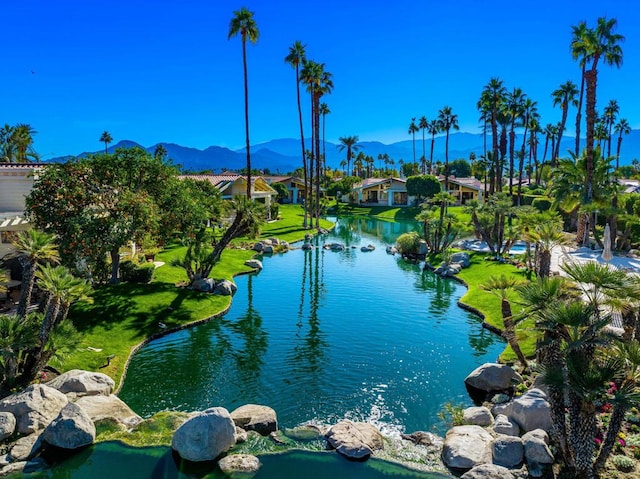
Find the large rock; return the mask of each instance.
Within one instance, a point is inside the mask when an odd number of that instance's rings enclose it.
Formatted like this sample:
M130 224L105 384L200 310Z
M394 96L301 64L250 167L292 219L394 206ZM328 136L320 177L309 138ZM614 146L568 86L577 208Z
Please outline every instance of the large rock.
M213 460L231 448L235 443L235 427L229 412L223 407L214 407L197 414L189 419L176 430L172 439L172 448L184 459L196 462Z
M25 461L32 458L40 451L42 444L42 437L38 434L32 434L27 436L19 438L11 447L9 455L15 461Z
M236 426L240 427L248 431L252 430L257 432L264 436L266 436L277 430L277 418L276 413L271 407L259 405L248 404L242 406L231 412L231 416Z
M455 469L470 469L480 464L491 463L492 459L492 436L480 426L470 425L454 427L448 431L445 437L442 453L442 458L446 466Z
M421 431L417 431L409 434L401 434L401 438L412 442L417 445L432 446L441 446L444 439L430 432Z
M470 266L470 257L468 252L459 252L452 254L450 260L451 263L459 263L462 268L466 268Z
M54 388L65 394L69 393L73 393L77 396L96 395L111 395L115 384L112 378L102 373L85 371L76 369L66 372L48 382L47 386Z
M495 464L482 464L468 471L459 478L462 479L515 479L514 475L506 468Z
M542 430L535 430L527 433L522 437L524 448L524 453L525 459L529 473L532 477L542 477L545 471L554 461L553 455L548 446L549 439L547 433Z
M218 465L225 474L232 475L235 473L242 473L242 478L251 477L250 475L258 471L261 466L259 459L255 456L246 454L232 454L221 459L218 463Z
M342 420L328 430L325 436L329 444L341 454L351 459L361 460L365 460L376 451L384 448L383 438L380 432L376 427L369 423L355 422L348 420Z
M10 412L15 416L17 429L18 433L22 435L31 434L46 427L59 413L62 408L69 402L66 395L55 389L43 384L34 384L22 391L7 397L0 401L0 412Z
M229 296L234 295L237 290L237 286L231 281L227 280L223 280L216 283L215 289L214 289L213 293L218 295Z
M69 403L61 410L59 415L54 420L45 430L42 435L44 441L51 445L70 450L76 449L93 443L95 439L96 433L95 425L87 413L82 410L79 406L73 403Z
M463 424L469 425L488 426L492 425L494 420L490 410L485 407L468 407L463 412Z
M196 280L192 283L192 288L197 291L209 293L215 288L215 280L208 278L205 278Z
M14 433L16 426L16 418L12 413L8 412L0 412L0 441L3 441L9 437Z
M261 270L263 269L263 265L261 261L256 259L248 259L250 260L246 260L244 264L249 267L252 268L256 269Z
M500 434L511 436L519 436L520 432L520 429L518 425L510 421L508 417L502 414L498 414L495 418L495 421L493 425L493 429L495 433Z
M551 431L551 424L550 405L546 400L546 396L541 390L534 388L507 404L494 406L493 411L496 414L502 414L506 415L513 421L525 432L541 429L547 431Z
M422 240L420 240L417 250L417 254L420 255L427 255L429 250L426 241Z
M100 421L109 419L114 420L122 424L127 428L131 428L143 421L142 418L139 416L126 404L115 395L107 396L85 396L78 399L75 404L85 411L94 423Z
M502 466L509 468L514 468L522 464L524 459L524 448L522 438L515 436L500 435L494 439L492 446L493 459L493 463Z
M502 391L507 390L524 381L521 376L509 366L495 363L485 363L470 373L465 379L465 384L476 389L487 392Z

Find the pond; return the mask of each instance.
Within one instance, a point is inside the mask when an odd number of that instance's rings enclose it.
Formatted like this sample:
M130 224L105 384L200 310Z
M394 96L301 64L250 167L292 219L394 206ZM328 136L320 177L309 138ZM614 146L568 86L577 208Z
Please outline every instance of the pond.
M504 346L499 338L482 328L480 319L456 306L466 289L455 281L444 279L384 251L402 233L417 228L415 223L384 222L369 218L340 218L333 233L313 240L318 247L310 251L296 250L263 258L264 268L259 274L236 277L238 288L230 311L223 318L160 338L141 349L133 358L120 397L144 417L162 410L194 411L221 405L230 411L245 403L267 404L277 411L280 429L310 422L329 425L343 418L373 422L389 435L419 430L444 432L438 414L446 403L471 405L462 379L481 363L495 361ZM344 251L330 251L320 248L326 242L339 242L347 246ZM372 243L377 249L363 253L359 247Z

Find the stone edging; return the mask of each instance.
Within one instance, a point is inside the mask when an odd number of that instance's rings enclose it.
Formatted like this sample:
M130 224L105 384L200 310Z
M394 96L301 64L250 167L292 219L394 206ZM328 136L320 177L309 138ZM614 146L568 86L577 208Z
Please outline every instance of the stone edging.
M231 308L233 300L232 295L228 306L223 310L208 317L190 322L157 332L146 338L131 349L127 358L116 389L114 390L113 394L117 395L121 390L128 371L128 369L132 356L144 346L154 340L175 332L189 328L206 323L214 319L224 316ZM249 271L243 271L233 275L232 278L243 275L257 273L257 268Z

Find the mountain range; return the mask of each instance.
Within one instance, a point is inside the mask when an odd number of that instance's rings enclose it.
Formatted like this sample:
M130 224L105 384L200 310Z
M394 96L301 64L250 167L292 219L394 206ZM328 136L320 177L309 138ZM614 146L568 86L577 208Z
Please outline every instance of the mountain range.
M108 151L113 152L116 148L138 146L152 153L159 144L163 145L170 159L185 171L197 172L207 170L217 173L226 170L238 170L246 165L246 149L231 150L225 147L211 146L203 150L164 142L147 147L130 140L123 140L109 147ZM301 166L301 145L299 139L277 139L251 146L251 160L253 168L267 170L272 174L283 174L290 173ZM378 155L387 153L397 166L401 158L405 162L413 161L414 156L412 139L389 144L373 141L358 142L359 150L374 158L376 167L384 166L378 159ZM449 161L460 158L468 159L472 152L479 158L484 152L484 135L459 132L450 134L449 143ZM630 134L623 137L620 158L620 165L630 165L632 160L640 155L640 130L632 130ZM326 142L326 153L327 165L333 168L340 168L340 162L346 158L346 151L341 151L336 143ZM444 161L446 136L437 136L435 140L433 157L435 161ZM563 137L560 152L573 150L575 143L575 137ZM415 157L419 160L423 153L423 144L422 135L418 133L415 140ZM85 152L78 155L55 158L48 161L57 162L86 156L92 152ZM424 142L425 156L430 158L431 138L426 137ZM540 161L544 153L545 144L544 137L540 137L538 152ZM615 154L618 137L614 137L611 154ZM487 139L488 149L492 148L490 135ZM520 144L523 138L516 136L516 145ZM307 148L311 144L308 138L305 142Z

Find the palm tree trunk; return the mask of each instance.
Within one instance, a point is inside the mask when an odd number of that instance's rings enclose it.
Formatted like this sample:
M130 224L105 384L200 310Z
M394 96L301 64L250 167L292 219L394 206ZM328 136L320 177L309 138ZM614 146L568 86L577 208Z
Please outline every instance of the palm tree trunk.
M594 136L596 116L596 99L597 71L593 68L585 73L587 94L586 105L586 162L585 166L586 172L586 201L589 205L593 198L593 182L595 162L594 153Z
M244 85L245 107L245 123L246 145L246 157L247 179L247 199L251 200L251 171L250 148L249 125L249 110L248 87L248 76L246 56L246 34L243 30L242 37L243 69L244 75Z
M35 271L36 265L31 263L26 258L21 260L23 268L22 288L16 315L21 318L25 317L27 310L31 303L31 299L35 283Z
M593 456L595 449L595 438L597 430L595 406L591 402L584 400L574 391L569 391L569 406L570 430L569 442L575 462L576 477L583 479L595 479L593 463Z
M110 284L118 284L118 274L120 257L119 254L119 248L115 247L110 251L110 255L112 263L111 271L111 275Z
M565 128L568 112L568 103L562 107L562 117L558 133L558 137L554 157L557 160L559 157L559 153L560 145L563 134Z
M511 308L509 300L504 297L501 301L501 309L503 321L505 327L504 332L504 337L518 358L524 369L528 369L528 364L526 359L519 346L515 330L515 323L513 320Z
M582 112L584 92L585 84L585 72L586 64L582 64L581 85L579 98L579 102L576 117L576 125L575 132L576 130L575 157L579 157L580 133L582 117Z
M550 250L544 249L540 251L538 268L537 275L542 278L546 278L550 276L550 272L551 254ZM537 246L540 247L540 245Z
M512 127L509 133L509 143L510 141L509 150L509 194L512 198L513 194L513 180L514 172L515 150L515 132L514 125L512 122Z
M626 409L621 403L615 403L610 419L609 425L607 429L605 437L595 463L595 468L596 472L600 472L604 468L605 464L617 442L619 432L620 432L626 411Z
M308 188L307 165L305 149L305 145L303 129L303 119L301 107L300 90L299 70L299 66L296 62L296 75L297 97L297 105L298 109L300 130L303 171L304 188L305 190L303 197L303 228L307 228L307 208L306 201L304 198L307 194Z

